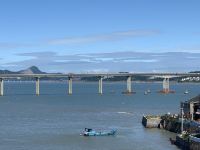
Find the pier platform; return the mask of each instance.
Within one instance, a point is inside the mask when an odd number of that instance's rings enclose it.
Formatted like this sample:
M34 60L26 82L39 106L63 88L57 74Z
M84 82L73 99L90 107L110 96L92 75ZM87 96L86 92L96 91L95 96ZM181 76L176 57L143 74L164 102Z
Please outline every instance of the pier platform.
M142 125L143 123L144 127L149 128L158 128L161 121L161 117L159 116L152 116L148 115L150 116L143 116L142 121Z

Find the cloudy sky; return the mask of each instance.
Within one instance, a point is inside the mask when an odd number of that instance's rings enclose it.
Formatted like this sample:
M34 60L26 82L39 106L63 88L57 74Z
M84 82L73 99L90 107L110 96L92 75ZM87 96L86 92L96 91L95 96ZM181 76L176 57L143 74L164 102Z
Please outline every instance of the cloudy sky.
M49 72L116 72L120 71L141 72L185 72L193 70L200 70L200 8L200 0L168 0L164 1L160 0L16 0L0 0L0 69L21 70L33 65L38 66L41 70Z

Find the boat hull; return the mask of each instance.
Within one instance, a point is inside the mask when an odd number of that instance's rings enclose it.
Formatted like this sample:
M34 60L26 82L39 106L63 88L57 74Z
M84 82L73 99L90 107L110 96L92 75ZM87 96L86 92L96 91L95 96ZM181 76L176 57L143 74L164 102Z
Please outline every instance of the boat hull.
M108 131L98 132L94 131L90 132L85 132L84 131L83 136L108 136L115 135L116 134L116 130L111 130L113 131Z

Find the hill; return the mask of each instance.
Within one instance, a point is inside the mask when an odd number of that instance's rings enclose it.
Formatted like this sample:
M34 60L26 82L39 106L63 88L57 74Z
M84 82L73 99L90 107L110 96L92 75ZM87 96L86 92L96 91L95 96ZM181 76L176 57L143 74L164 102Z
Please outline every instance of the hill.
M16 73L23 74L46 74L46 72L43 72L38 69L38 67L34 66L32 66L24 70L19 71Z
M0 70L0 74L46 74L46 72L43 72L38 69L38 67L34 66L32 66L24 70L16 71L17 72L13 71L5 70Z

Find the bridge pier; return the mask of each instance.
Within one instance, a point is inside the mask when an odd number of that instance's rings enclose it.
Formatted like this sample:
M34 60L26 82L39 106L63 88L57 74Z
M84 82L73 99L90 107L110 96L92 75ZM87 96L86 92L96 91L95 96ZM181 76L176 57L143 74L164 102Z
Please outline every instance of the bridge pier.
M159 92L162 93L166 94L171 93L175 93L175 91L170 90L169 79L169 77L165 77L163 80L163 89Z
M170 89L169 91L169 78L164 78L163 83L163 92L165 93L169 93Z
M4 83L2 82L4 82L2 77L1 79L0 77L0 96L3 96L4 94Z
M71 95L72 93L72 77L68 77L68 94Z
M128 76L127 79L127 90L124 92L121 93L126 94L133 94L134 92L133 93L132 89L131 85L132 87L131 83L132 85L131 76Z
M99 80L99 94L103 94L103 87L102 80L103 82L103 77L100 77Z
M36 77L36 95L39 96L40 92L40 82L39 77Z
M131 84L131 77L130 75L127 79L127 93L132 93Z

